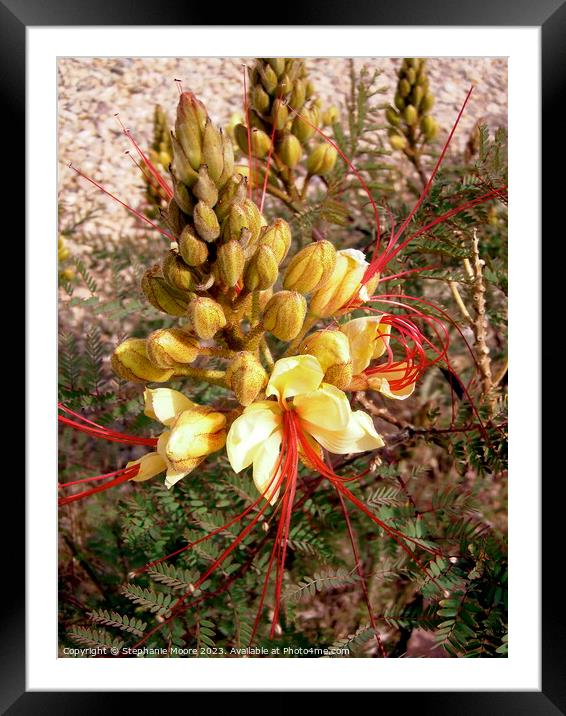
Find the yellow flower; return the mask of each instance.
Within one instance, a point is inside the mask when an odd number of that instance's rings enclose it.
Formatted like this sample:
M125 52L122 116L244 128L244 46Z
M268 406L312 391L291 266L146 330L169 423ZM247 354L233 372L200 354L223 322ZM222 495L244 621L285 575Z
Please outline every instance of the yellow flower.
M365 301L369 297L366 288L360 284L369 265L361 251L353 249L337 251L336 262L330 279L320 288L313 293L309 308L311 315L321 318L332 316L358 296Z
M286 458L292 453L295 466L299 447L295 427L308 442L312 439L332 453L345 454L367 451L384 446L383 440L376 432L371 417L362 411L352 411L346 395L333 385L323 383L324 372L317 359L309 354L280 359L275 365L266 389L267 396L274 396L276 400L259 401L246 408L241 416L234 421L228 433L226 444L228 458L233 469L237 473L253 463L253 479L258 490L273 504L278 496ZM292 412L293 422L288 419Z
M127 467L140 465L139 471L133 481L144 481L166 470L165 486L169 488L199 465L207 455L220 449L224 446L226 438L226 419L224 415L215 411L211 408L194 403L181 393L171 389L161 388L156 390L145 389L145 415L161 422L170 429L163 432L158 440L156 452L148 453L138 460L128 463Z
M377 391L392 399L403 400L409 397L414 391L418 373L417 369L407 361L397 361L372 368L370 373L368 372L366 376L369 389Z
M367 368L371 360L382 356L388 348L390 339L390 327L382 322L383 316L363 317L351 320L340 326L340 330L348 337L353 365L353 374L358 375Z

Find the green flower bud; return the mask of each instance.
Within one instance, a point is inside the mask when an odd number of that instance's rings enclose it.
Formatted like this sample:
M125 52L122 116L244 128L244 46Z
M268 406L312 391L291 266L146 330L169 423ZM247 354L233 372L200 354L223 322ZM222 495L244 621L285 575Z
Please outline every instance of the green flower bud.
M177 140L174 134L171 132L171 140L173 155L171 166L171 169L175 178L180 182L190 187L195 183L198 178L198 174L193 168L181 145Z
M174 194L174 199L178 206L185 214L190 215L192 214L194 207L194 203L190 192L185 183L178 181L173 174Z
M291 244L292 237L289 225L284 219L276 219L274 223L268 227L264 228L259 240L261 245L271 248L278 263L282 262L286 256Z
M277 279L278 273L278 262L272 249L266 246L260 246L253 255L246 268L244 274L244 284L247 290L252 291L262 291L271 287Z
M199 170L199 177L193 188L194 195L200 200L204 202L210 207L214 207L218 200L218 190L214 182L209 175L207 165L203 163Z
M219 178L216 182L217 187L220 189L225 186L227 182L234 173L234 147L231 138L225 134L220 129L222 140L223 150L223 167L222 172Z
M226 325L226 319L222 307L217 302L210 298L198 296L189 302L187 313L191 327L198 336L203 339L210 339L221 329Z
M148 356L145 340L132 338L125 341L116 348L111 359L111 364L115 373L124 379L142 383L151 382L164 382L170 379L174 371L170 369L163 369L158 367L151 362Z
M308 100L310 96L311 98L315 92L315 88L313 83L312 80L307 80L307 84L305 88L305 95Z
M324 125L328 126L332 125L338 121L339 115L338 108L335 106L330 106L322 115L322 121Z
M295 291L281 291L274 294L267 304L264 311L263 318L263 324L266 330L270 331L275 337L283 341L290 341L297 337L303 325L306 314L307 304L306 299L299 293Z
M316 146L310 154L307 160L307 171L312 175L318 175L323 176L331 172L335 165L337 157L337 152L335 148L329 144L324 143Z
M148 337L146 342L147 354L152 363L162 369L174 369L191 363L198 357L200 347L196 338L185 331L177 328L169 328L154 331Z
M437 123L434 118L429 115L425 115L421 120L420 125L421 130L425 135L427 140L431 140L436 136L438 129Z
M277 87L278 81L277 75L273 69L270 65L265 65L260 68L261 82L265 90L268 94L272 95Z
M386 110L386 117L388 121L392 126L397 127L400 125L401 118L398 112L392 107L388 107Z
M305 102L306 98L306 84L304 80L300 79L294 83L291 95L290 102L290 106L298 112L303 106Z
M394 100L395 108L396 106L398 110L402 111L405 107L405 101L401 95L400 93L396 93Z
M424 97L424 91L420 85L416 85L413 90L411 94L411 103L418 109L420 106Z
M199 201L194 209L193 216L195 227L200 237L205 241L210 242L216 240L220 234L220 226L215 212L204 201Z
M412 105L408 105L405 109L403 113L403 117L405 121L409 126L413 126L417 123L418 119L418 114L416 108Z
M187 223L187 217L181 210L174 197L169 202L166 214L166 220L169 228L175 236L179 235Z
M251 140L252 154L259 159L264 158L269 152L271 145L270 137L262 130L254 127L251 130ZM245 125L239 123L235 128L235 135L238 145L244 154L249 154L248 143L248 131Z
M427 92L423 98L421 105L422 112L429 112L432 108L434 104L434 96Z
M199 266L206 262L208 255L208 248L205 242L198 238L193 227L187 225L183 230L178 240L179 252L184 261L188 266L193 267Z
M186 313L190 296L182 292L171 287L165 280L158 265L146 271L141 281L141 287L143 292L149 303L159 310L170 315L177 316L184 316Z
M275 126L276 130L283 130L287 122L289 114L286 104L279 99L276 99L273 104L271 116L272 120L272 124Z
M206 123L203 136L202 151L202 163L206 164L210 178L216 183L220 177L224 166L223 153L223 144L222 137L218 128L209 119Z
M407 138L403 135L399 134L395 132L389 135L389 140L391 147L395 150L402 151L407 147L408 143Z
M311 124L316 124L314 120L312 111L304 109L301 116L296 115L293 121L291 129L293 135L297 137L301 143L305 143L311 139L314 135L316 130Z
M267 61L277 76L280 77L284 73L285 69L285 58L267 58Z
M232 240L218 247L217 258L214 267L215 275L220 283L225 286L231 288L237 284L243 273L245 262L244 250L238 241Z
M279 79L278 88L278 92L280 96L284 96L288 94L292 91L293 86L293 82L291 78L287 72Z
M175 136L182 148L190 164L196 172L201 164L202 150L202 141L207 115L206 109L202 103L190 92L183 92L180 96L177 110L177 114L175 128Z
M239 403L244 406L247 406L254 402L260 392L267 383L268 377L258 358L253 353L246 351L239 352L228 366L226 370L225 379L227 384L233 391Z
M251 231L250 242L250 246L256 246L260 233L261 229L265 222L256 204L252 201L248 199L245 199L242 205L242 207L248 219L248 227Z
M176 251L170 250L165 257L162 263L162 269L163 275L168 284L174 288L183 291L193 291L196 287L196 282L191 270Z
M293 134L288 133L284 137L279 148L278 154L280 158L286 166L293 168L297 165L301 158L302 154L302 147L298 138Z
M245 199L247 194L247 180L241 173L233 173L228 180L220 192L218 202L215 207L215 211L221 223L228 215L232 204L237 205L241 205Z
M266 114L269 109L271 101L269 95L265 91L261 85L255 85L252 90L251 95L251 103L254 109L258 112L262 114Z
M407 69L406 74L406 79L409 84L410 85L414 85L416 81L416 72L414 67L411 67Z
M242 205L233 204L230 208L229 212L222 225L222 237L223 241L227 242L232 240L239 241L241 236L242 229L249 229L249 219L247 213Z
M404 98L408 96L411 90L411 86L407 80L408 79L401 79L398 86L398 90L402 98L403 97Z
M332 274L336 261L336 250L331 242L324 240L311 243L300 251L291 259L284 276L283 285L285 289L297 291L303 294L308 294L324 286Z

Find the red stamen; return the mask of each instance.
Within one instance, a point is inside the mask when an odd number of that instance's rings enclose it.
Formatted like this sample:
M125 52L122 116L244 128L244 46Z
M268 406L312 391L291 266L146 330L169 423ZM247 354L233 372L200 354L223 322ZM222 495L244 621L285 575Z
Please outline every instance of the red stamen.
M58 503L61 506L80 500L92 495L106 490L119 485L133 478L138 474L140 467L139 465L133 465L128 468L124 468L114 473L103 475L93 479L103 479L111 475L117 474L117 477L104 484L68 497L59 498Z
M154 447L157 445L157 438L143 438L116 431L88 420L59 403L58 408L69 413L85 423L84 425L76 421L58 414L58 421L75 429L81 432L110 441L132 445L140 445Z
M171 241L176 242L177 238L172 234L161 228L142 213L131 207L125 203L93 179L69 163L68 166L80 176L85 179L122 206L139 219L149 225Z

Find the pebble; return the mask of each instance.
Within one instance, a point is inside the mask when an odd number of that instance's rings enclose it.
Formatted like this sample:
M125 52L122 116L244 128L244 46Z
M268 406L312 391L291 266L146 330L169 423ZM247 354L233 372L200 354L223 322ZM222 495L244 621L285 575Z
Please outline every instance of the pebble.
M116 203L98 192L67 166L70 161L127 202L137 204L141 198L139 173L125 152L129 146L117 123L116 112L143 148L151 142L154 104L160 103L169 115L172 126L178 94L175 78L181 80L184 89L193 91L204 101L213 120L220 125L227 123L234 112L241 111L243 90L242 64L253 62L250 58L96 58L63 58L59 60L59 196L66 210L77 212L96 206L100 211L82 227L87 232L98 232L118 239L117 230L135 233L140 223ZM446 138L472 81L476 85L450 151L462 151L477 120L484 117L497 124L507 124L507 61L503 58L429 58L427 64L430 86L436 98L433 114L440 125L439 142ZM307 58L307 69L324 103L344 106L344 97L349 91L349 58ZM399 58L354 58L354 65L358 70L365 64L371 70L382 69L378 82L384 91L376 100L392 102L400 62Z

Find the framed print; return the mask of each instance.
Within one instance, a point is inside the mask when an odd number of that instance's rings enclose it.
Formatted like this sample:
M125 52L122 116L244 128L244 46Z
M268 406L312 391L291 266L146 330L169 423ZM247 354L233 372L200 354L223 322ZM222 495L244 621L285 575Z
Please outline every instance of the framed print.
M133 18L124 5L56 7L2 4L4 87L18 127L26 111L27 341L26 610L11 581L3 623L8 660L2 675L4 708L9 713L62 708L97 710L119 691L378 691L449 713L562 713L566 707L560 648L563 623L540 599L541 517L538 355L531 347L524 367L524 324L539 337L539 84L544 111L556 116L566 12L558 2L529 11L493 6L481 21L472 3L450 10L438 25L439 7L384 8L378 26L372 10L325 8L325 25L208 26L205 17L178 18L167 2L159 9L137 6ZM507 383L511 386L509 491L506 466ZM10 167L22 166L21 150L6 142ZM552 524L556 500L545 511L545 524ZM528 370L530 391L515 388ZM545 539L545 558L552 560L552 542ZM25 555L14 554L16 576ZM507 290L507 216L510 234Z

